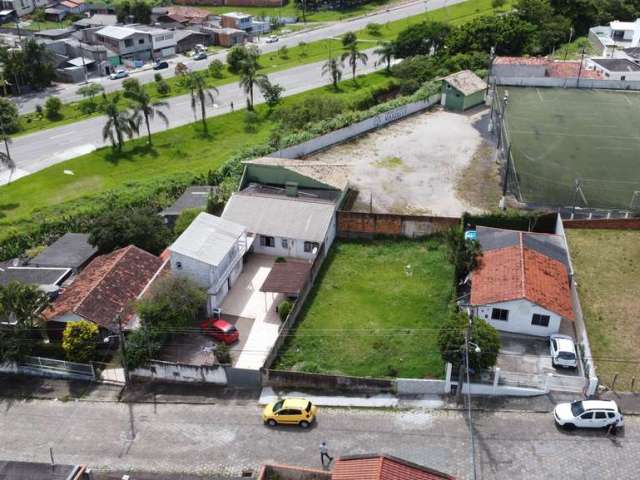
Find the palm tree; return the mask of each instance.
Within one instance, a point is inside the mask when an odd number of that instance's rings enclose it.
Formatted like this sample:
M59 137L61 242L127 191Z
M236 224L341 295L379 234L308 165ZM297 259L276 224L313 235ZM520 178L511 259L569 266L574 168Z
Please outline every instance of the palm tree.
M126 134L127 138L132 138L134 134L138 132L138 125L132 115L126 110L120 110L118 103L119 99L119 95L117 94L109 98L104 96L103 110L107 117L107 121L103 128L103 140L109 139L113 147L122 152L123 138Z
M16 323L20 327L31 329L37 326L41 323L43 310L49 305L49 298L47 294L35 286L16 282L11 282L0 288L0 318L4 317L12 323Z
M248 110L254 110L254 87L268 81L268 79L266 75L258 73L259 66L256 59L250 57L241 62L240 79L239 84L244 90L248 97L247 106Z
M150 130L150 119L153 119L156 115L164 122L165 126L169 126L169 121L165 113L160 110L162 108L169 108L169 103L162 101L152 102L149 94L143 89L141 88L128 91L123 95L134 103L133 110L133 118L138 124L143 116L145 122L148 136L148 144L152 146L152 140Z
M0 151L0 164L8 168L10 172L9 177L7 184L11 182L11 178L16 168L16 164L11 157L9 147L9 143L11 143L10 137L5 133L4 124L0 117L0 137L4 143L5 147L6 153Z
M329 59L322 67L322 74L323 76L328 73L331 77L333 86L335 90L338 90L338 83L342 77L342 71L343 63L336 57L334 57Z
M386 63L386 71L390 72L391 61L394 57L395 50L394 46L392 42L384 42L380 47L373 51L378 56L378 60L375 65Z
M205 76L200 72L192 72L188 74L188 84L191 94L191 106L195 115L197 104L200 104L202 121L203 127L205 132L208 132L208 127L206 121L206 104L208 100L213 105L215 98L212 91L219 95L218 89L214 87L208 87Z
M351 66L354 83L356 78L356 73L357 63L360 62L365 66L368 60L368 56L364 53L359 51L357 43L353 43L348 46L348 50L343 53L341 57L342 61L347 60L350 67Z

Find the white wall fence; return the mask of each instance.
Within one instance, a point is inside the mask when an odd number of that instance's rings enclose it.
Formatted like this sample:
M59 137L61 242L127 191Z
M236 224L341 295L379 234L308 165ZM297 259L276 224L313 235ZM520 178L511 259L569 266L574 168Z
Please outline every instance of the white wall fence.
M293 159L301 158L339 143L344 142L353 138L418 112L428 109L440 101L440 96L438 93L427 100L415 102L387 111L340 129L287 148L274 152L270 156L275 157Z
M594 89L629 90L640 90L640 81L630 81L604 80L581 78L564 78L542 77L501 77L494 77L496 85L505 86L524 87L571 88Z
M46 377L63 378L67 378L83 380L96 380L96 373L94 367L90 364L78 363L55 359L28 356L19 362L7 362L0 365L0 372Z
M161 380L178 382L201 383L209 383L223 385L227 385L227 377L225 369L222 365L215 365L209 366L205 365L199 366L174 363L154 360L146 366L129 371L132 377L138 377Z
M574 323L576 332L577 342L580 349L580 354L583 364L585 375L588 379L588 384L585 390L585 395L590 396L596 393L599 382L591 350L585 322L577 290L577 285L574 279L574 268L572 263L570 251L566 236L562 218L558 214L556 222L555 234L560 235L563 240L567 254L569 264L572 301L575 319Z

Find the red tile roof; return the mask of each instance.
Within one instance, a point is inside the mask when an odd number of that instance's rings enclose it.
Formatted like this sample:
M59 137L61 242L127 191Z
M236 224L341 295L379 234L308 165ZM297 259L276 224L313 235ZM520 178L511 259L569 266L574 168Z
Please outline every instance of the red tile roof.
M518 57L500 56L496 56L493 62L495 64L504 64L527 65L547 65L550 61L544 57Z
M131 245L108 254L97 257L80 273L71 286L65 289L45 313L46 320L53 320L58 316L73 313L110 330L117 330L116 315L121 314L123 325L130 319L131 303L140 295L164 262L158 257Z
M171 6L167 8L167 15L177 21L189 21L192 23L201 23L205 21L209 18L210 14L207 10L203 9L185 6Z
M563 263L530 248L523 246L522 233L521 231L519 245L484 251L478 267L472 274L471 305L485 305L520 299L526 299L569 320L574 319L567 267Z
M452 476L394 457L386 455L357 455L349 457L342 457L337 460L331 476L331 480L456 480Z
M601 74L594 70L588 70L585 68L580 69L581 62L575 61L558 61L550 63L547 67L547 74L549 77L562 78L577 78L580 73L580 78L597 79L603 78Z

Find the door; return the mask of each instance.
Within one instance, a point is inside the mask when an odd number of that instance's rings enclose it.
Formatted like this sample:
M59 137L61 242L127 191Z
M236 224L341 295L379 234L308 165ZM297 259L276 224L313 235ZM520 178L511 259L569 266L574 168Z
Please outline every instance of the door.
M281 409L276 415L278 423L288 424L297 423L297 419L296 415L297 411L293 409Z
M578 426L582 427L591 428L593 427L593 420L594 412L584 412L578 419Z
M594 422L594 428L602 428L608 425L609 425L610 421L607 416L607 412L603 411L596 411L594 417L593 424Z

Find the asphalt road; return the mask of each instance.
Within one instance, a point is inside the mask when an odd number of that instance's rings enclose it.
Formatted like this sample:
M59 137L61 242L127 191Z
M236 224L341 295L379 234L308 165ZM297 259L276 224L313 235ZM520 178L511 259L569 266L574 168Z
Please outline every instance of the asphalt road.
M278 42L269 44L265 42L264 38L257 44L263 53L275 51L283 46L292 47L296 46L302 41L308 43L324 39L340 36L346 32L359 30L365 28L368 23L385 23L416 15L446 6L464 2L466 0L421 0L399 5L373 14L340 22L336 22L316 29L294 33L281 37ZM81 99L76 93L78 85L59 84L45 91L15 99L21 113L26 113L34 111L37 104L43 104L47 97L54 95L59 96L64 103ZM182 60L191 70L205 69L213 59L225 60L227 51L223 51L215 55L209 56L207 60L197 61L181 58L170 60L170 68L160 71L164 78L173 77L175 64ZM123 80L113 80L104 77L97 79L91 79L92 82L101 83L107 92L120 89ZM152 82L156 72L152 70L145 70L132 74L132 77L137 79L142 83Z
M17 166L12 178L17 179L58 163L90 152L108 143L103 140L102 131L106 117L100 116L14 138L10 147L12 156ZM322 77L321 70L324 62L316 62L269 75L270 80L285 87L284 96L292 95L331 83L330 77ZM236 82L219 87L214 106L207 107L207 116L216 116L229 112L232 101L236 109L245 106L246 96ZM196 121L191 106L191 100L189 94L168 99L169 108L166 112L170 122L169 129ZM358 74L368 73L384 67L375 65L376 55L369 49L369 60L367 66L358 66ZM166 130L166 125L157 117L151 124L152 132ZM0 186L8 181L8 170L0 170ZM260 94L256 92L256 103L264 102ZM348 78L348 72L344 71L344 79ZM147 133L141 130L142 135Z
M181 405L38 401L4 401L0 402L0 459L48 462L50 446L58 463L86 463L95 468L114 470L182 471L189 473L218 473L237 474L244 468L256 469L260 464L271 462L314 467L320 467L318 449L321 440L327 441L332 455L336 456L363 453L387 453L452 474L460 479L471 478L468 429L464 414L460 412L421 410L396 411L321 408L317 425L307 431L292 427L269 428L261 424L259 407L251 401L214 405ZM549 413L475 412L477 479L637 479L640 466L638 451L640 418L627 416L625 429L615 437L607 437L603 431L589 432L582 431L566 432L556 428Z

